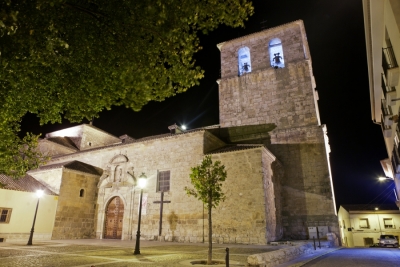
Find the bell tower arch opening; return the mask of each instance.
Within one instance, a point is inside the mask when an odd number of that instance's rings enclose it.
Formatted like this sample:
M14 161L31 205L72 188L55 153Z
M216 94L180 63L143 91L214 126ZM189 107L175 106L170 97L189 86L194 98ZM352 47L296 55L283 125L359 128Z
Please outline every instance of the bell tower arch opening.
M284 68L285 66L282 44L281 40L278 38L273 38L269 43L269 51L271 66L275 68Z

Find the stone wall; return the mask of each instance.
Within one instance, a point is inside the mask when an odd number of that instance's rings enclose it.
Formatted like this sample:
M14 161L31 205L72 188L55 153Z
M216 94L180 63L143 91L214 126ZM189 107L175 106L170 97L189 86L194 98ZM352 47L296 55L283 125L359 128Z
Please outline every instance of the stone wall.
M97 184L99 180L98 176L88 174L64 169L63 173L54 226L52 237L52 239L71 239L94 238L95 236L96 201L97 197ZM84 194L81 198L80 193L80 189L84 189Z
M318 124L318 114L315 101L314 82L308 48L303 25L301 21L292 23L229 41L220 45L221 53L221 67L222 77L219 83L220 115L220 123L222 127L271 123L275 124L279 128L287 128ZM273 38L281 38L285 61L285 67L278 69L271 67L269 58L268 45ZM252 72L238 77L237 72L237 51L244 46L249 47L252 61Z
M255 142L264 143L282 165L283 171L276 182L275 194L281 193L276 202L277 206L276 219L282 221L283 231L283 238L304 239L308 237L307 226L328 225L333 232L338 233L337 220L335 215L334 200L332 193L332 187L323 128L319 122L318 106L316 101L315 82L312 72L311 59L302 20L294 22L226 42L219 45L221 52L221 79L219 83L220 105L220 122L222 127L254 125L273 125L265 136L258 134L259 138L254 137ZM274 38L280 38L282 45L285 63L285 67L276 69L271 66L268 49L269 43ZM252 72L238 76L238 50L245 46L250 49L251 64ZM273 231L279 238L279 228ZM237 135L248 143L254 142ZM264 171L268 171L268 167L264 167ZM243 126L243 131L248 130Z
M265 148L262 155L262 169L264 180L265 200L266 226L267 231L266 232L267 236L266 237L267 242L279 240L283 237L283 231L281 214L282 210L281 205L281 179L284 173L282 166L276 159L272 153Z
M326 152L323 127L319 126L293 129L289 131L273 131L271 135L274 141L269 148L279 160L285 168L285 173L281 180L282 190L282 219L284 230L284 238L295 239L304 239L308 238L308 226L329 226L332 232L339 234L337 220L335 213L334 202L332 194L329 169ZM301 142L296 142L292 140L301 140Z
M85 153L81 156L81 160L95 164L102 168L106 169L110 166L115 155L123 154L127 159L125 169L136 178L125 172L120 182L112 177L114 172L110 172L110 176L104 179L110 182L100 186L98 202L99 210L96 236L102 239L104 228L104 211L109 200L114 196L118 196L124 201L124 214L122 239L133 239L137 230L138 214L138 207L140 191L135 185L135 180L143 171L147 177L147 185L144 191L144 199L141 229L142 237L149 239L158 239L160 214L160 203L153 203L160 200L161 193L157 191L157 175L159 171L170 171L170 191L164 193L164 200L172 202L163 204L162 239L173 241L200 242L202 238L201 230L202 206L197 200L187 197L183 187L190 185L189 178L190 168L200 163L203 157L204 141L204 130L191 133L178 134L163 138L153 139L119 146L97 152Z
M268 167L275 159L264 147L258 147L249 149L212 155L213 160L220 160L225 167L228 175L223 187L226 196L226 200L220 203L213 214L213 238L215 242L224 243L240 243L265 244L269 241L275 240L275 234L267 232L267 230L274 231L276 220L274 197L275 197L272 187L273 185L271 177L272 175L271 167Z
M191 242L203 242L203 223L205 228L204 239L208 241L207 230L207 211L203 209L203 203L193 197L189 197L184 190L185 186L191 187L190 180L190 168L200 164L204 155L204 149L213 150L225 143L207 131L196 131L190 133L178 134L167 137L150 140L69 155L52 160L54 164L62 160L70 161L77 160L105 169L104 174L100 179L99 186L99 195L97 201L98 210L96 226L96 238L103 238L105 210L109 201L115 196L119 196L124 203L123 231L122 239L128 240L134 238L137 228L139 195L140 191L135 187L135 179L143 172L147 175L148 185L144 190L144 200L141 230L142 237L146 239L160 239L168 241ZM227 169L228 177L223 187L227 195L227 199L213 212L214 218L214 233L213 238L215 242L248 243L265 244L268 238L274 238L275 234L266 235L266 223L270 216L276 216L273 210L274 202L274 195L270 189L268 194L264 195L264 185L267 180L273 182L271 176L274 172L268 165L274 161L274 157L261 146L249 149L211 155L214 160L221 160ZM170 192L165 192L164 199L172 202L163 204L162 234L159 238L160 203L153 203L160 200L160 192L157 192L157 172L169 170L171 175ZM113 169L117 158L118 164L124 171L121 179L115 179ZM266 214L265 203L266 199L272 214ZM70 210L66 207L64 217L68 218ZM263 175L263 168L269 169ZM63 176L63 181L69 178Z
M306 59L310 59L310 56L303 23L301 20L268 29L263 31L227 41L218 45L221 51L221 78L223 79L233 77L238 75L238 50L246 45L250 50L251 64L252 72L256 72L259 70L264 70L267 68L271 68L269 51L268 50L269 43L272 39L277 38L281 39L284 55L285 63L300 61Z

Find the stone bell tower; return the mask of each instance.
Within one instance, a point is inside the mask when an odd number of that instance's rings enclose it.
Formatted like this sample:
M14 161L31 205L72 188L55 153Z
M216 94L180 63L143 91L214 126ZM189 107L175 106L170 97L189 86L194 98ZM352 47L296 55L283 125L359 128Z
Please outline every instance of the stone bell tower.
M283 238L304 239L309 237L308 227L327 226L332 233L339 233L329 159L329 147L325 124L321 126L317 103L318 97L312 69L312 63L303 21L299 20L294 22L228 41L217 45L221 52L221 78L218 82L219 88L220 126L226 128L234 128L235 130L249 133L245 141L249 143L263 143L277 158L282 163L285 173L280 182L282 187L280 205L283 230ZM259 132L263 130L268 129L268 132ZM252 132L254 139L250 138ZM263 128L262 125L270 125Z

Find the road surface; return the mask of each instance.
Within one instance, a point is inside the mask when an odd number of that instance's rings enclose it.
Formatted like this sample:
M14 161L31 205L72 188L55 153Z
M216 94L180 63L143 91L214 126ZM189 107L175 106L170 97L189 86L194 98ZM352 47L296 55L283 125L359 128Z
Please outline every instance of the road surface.
M345 267L349 266L354 267L360 266L358 267L400 267L400 249L396 248L342 248L344 249L337 250L331 253L327 254L309 262L302 266L313 267Z

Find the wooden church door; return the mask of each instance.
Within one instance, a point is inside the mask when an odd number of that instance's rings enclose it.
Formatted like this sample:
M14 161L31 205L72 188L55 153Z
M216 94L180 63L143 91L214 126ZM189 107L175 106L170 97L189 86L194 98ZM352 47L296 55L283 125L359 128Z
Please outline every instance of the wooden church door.
M104 234L104 238L109 239L121 239L122 235L123 216L124 214L124 205L120 197L114 197L109 203L106 210L105 229Z

